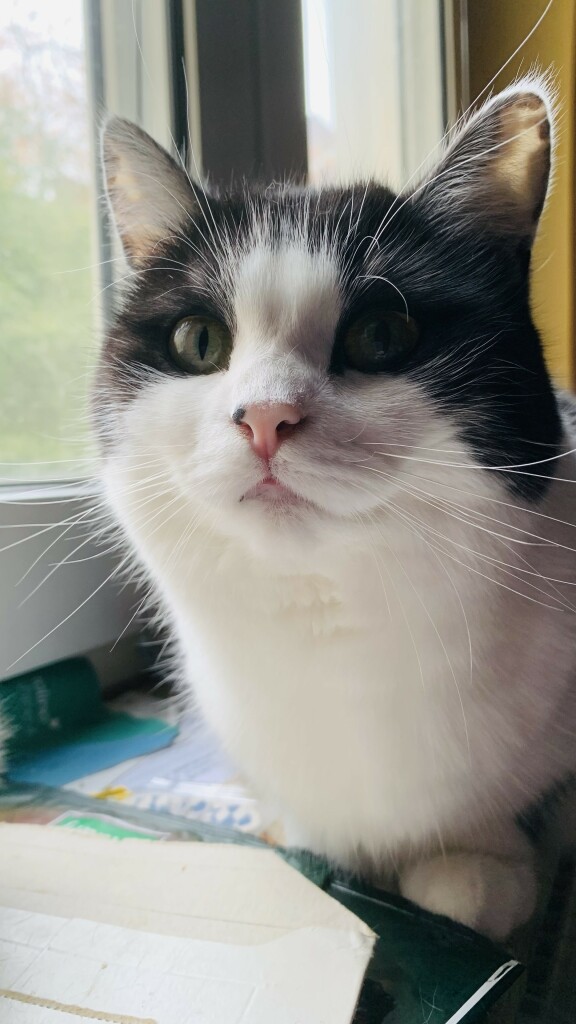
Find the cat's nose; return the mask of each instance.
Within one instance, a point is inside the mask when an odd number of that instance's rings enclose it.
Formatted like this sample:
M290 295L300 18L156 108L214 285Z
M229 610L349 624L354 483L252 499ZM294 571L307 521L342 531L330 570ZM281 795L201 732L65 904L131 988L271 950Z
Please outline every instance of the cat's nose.
M292 435L296 426L302 421L303 417L301 412L296 406L288 404L256 404L236 409L232 416L233 420L241 430L245 433L252 448L257 455L267 461L273 457L282 442Z

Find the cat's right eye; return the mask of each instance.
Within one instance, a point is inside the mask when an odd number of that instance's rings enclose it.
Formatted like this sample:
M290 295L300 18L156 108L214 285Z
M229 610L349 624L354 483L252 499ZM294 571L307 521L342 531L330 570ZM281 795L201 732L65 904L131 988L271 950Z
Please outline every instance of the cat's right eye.
M353 369L366 373L376 373L388 371L399 368L410 355L418 343L419 331L416 321L408 315L395 311L387 310L372 312L354 321L348 329L344 338L344 353L347 364Z
M192 374L208 374L227 368L232 347L232 337L226 325L215 319L199 316L189 316L180 321L176 326L170 338L169 347L171 358L178 367Z

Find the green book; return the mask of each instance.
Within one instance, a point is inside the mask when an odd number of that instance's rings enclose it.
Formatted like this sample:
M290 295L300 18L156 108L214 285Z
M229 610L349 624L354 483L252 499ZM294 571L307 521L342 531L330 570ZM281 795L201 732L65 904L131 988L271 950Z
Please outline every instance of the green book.
M98 678L88 659L76 657L51 664L3 681L0 686L0 712L9 729L7 748L8 776L15 782L37 783L57 787L137 756L155 751L170 744L179 730L159 719L138 717L125 713L110 710L103 701Z

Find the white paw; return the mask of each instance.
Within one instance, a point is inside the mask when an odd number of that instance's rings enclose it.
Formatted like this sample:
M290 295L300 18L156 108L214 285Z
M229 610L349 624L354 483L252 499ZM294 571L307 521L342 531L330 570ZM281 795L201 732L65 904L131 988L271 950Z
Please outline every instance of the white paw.
M537 887L534 869L531 863L501 860L488 854L457 853L418 862L406 868L400 877L400 889L403 895L431 912L445 915L493 938L501 941L531 916L536 904Z

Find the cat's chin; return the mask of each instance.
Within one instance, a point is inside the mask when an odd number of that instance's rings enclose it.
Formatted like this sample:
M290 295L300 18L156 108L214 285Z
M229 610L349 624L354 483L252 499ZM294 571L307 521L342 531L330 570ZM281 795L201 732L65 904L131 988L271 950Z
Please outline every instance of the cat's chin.
M298 495L283 485L269 486L259 484L252 488L231 508L219 516L219 529L231 540L238 543L260 557L277 558L282 552L292 558L299 559L321 542L326 540L338 518L326 510Z
M343 539L349 539L351 531L357 537L359 509L346 493L324 494L324 500L300 493L283 480L270 476L252 485L224 511L222 507L219 519L222 530L227 536L243 543L253 552L262 554L266 557L277 554L279 549L291 551L295 559L306 550L306 556L320 545L340 544Z

